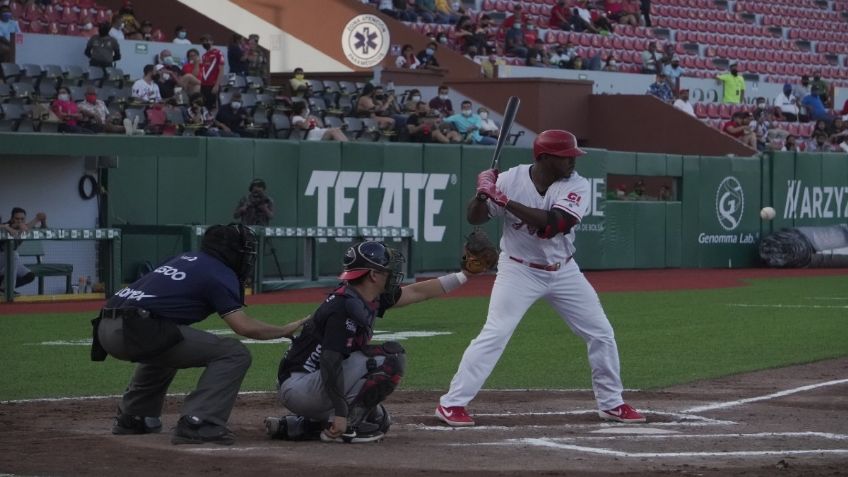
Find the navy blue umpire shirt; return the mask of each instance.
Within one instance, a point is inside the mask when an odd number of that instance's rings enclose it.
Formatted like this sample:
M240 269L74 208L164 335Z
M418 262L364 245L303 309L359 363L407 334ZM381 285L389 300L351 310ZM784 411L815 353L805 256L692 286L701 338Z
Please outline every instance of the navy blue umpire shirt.
M201 321L216 312L222 316L243 308L240 298L240 286L236 273L221 261L203 252L190 252L172 258L135 282L119 291L107 301L105 308L143 308L157 318L166 319L182 325L187 325Z

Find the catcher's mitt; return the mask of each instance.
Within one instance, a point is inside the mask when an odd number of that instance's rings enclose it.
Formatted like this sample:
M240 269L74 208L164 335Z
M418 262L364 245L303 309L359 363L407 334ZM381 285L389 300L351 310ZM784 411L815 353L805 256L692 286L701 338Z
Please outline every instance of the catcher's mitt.
M466 237L466 241L464 245L464 254L462 257L462 269L471 274L479 274L492 268L497 264L498 258L498 252L495 246L483 229L477 227Z

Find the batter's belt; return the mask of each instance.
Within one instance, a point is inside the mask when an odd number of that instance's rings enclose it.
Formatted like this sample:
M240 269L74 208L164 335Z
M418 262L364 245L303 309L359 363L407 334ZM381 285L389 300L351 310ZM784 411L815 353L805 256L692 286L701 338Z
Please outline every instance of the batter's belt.
M567 258L564 262L559 262L552 264L539 264L530 262L513 256L509 256L509 259L524 265L530 268L542 270L547 271L556 271L569 263L572 258L571 256Z

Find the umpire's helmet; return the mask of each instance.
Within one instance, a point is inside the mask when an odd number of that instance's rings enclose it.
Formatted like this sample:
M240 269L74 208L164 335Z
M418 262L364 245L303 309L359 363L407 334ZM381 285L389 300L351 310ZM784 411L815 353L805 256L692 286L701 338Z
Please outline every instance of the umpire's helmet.
M346 250L343 260L344 272L338 277L343 280L354 280L363 276L371 270L374 270L391 273L387 283L387 290L393 286L399 286L403 279L404 275L400 270L400 266L404 261L403 255L398 251L387 246L383 242L375 241L366 241L354 245Z
M571 133L564 130L546 130L539 134L534 141L533 146L533 155L535 160L538 160L540 155L545 154L562 157L577 157L586 153L577 146L577 138Z
M201 251L218 259L223 262L237 274L239 281L243 283L250 274L256 258L257 242L256 236L252 229L245 225L232 223L228 225L213 225L206 230L200 246Z

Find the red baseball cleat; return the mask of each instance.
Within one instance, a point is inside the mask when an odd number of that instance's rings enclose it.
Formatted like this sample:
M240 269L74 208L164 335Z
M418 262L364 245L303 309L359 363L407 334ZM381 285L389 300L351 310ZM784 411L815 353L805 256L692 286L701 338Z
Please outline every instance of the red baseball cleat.
M473 420L464 407L461 406L445 407L438 405L435 411L435 416L448 425L454 427L463 427L474 426L475 424Z
M646 422L646 419L637 411L631 406L625 403L613 409L598 411L599 417L605 420L614 421L625 423L639 423Z

